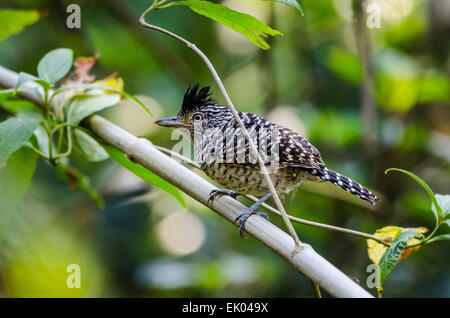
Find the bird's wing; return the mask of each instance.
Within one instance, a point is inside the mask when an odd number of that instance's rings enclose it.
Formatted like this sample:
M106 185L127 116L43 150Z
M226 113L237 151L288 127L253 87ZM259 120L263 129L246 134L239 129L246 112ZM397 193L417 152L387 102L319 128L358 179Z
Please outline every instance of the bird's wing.
M318 149L311 144L308 140L292 130L288 128L277 125L257 115L249 113L241 113L241 117L245 126L249 132L250 136L255 137L254 141L264 162L269 166L275 162L280 167L298 167L319 169L325 166ZM242 142L238 148L236 142L233 150L235 157L244 158L244 163L257 167L258 163L249 148L248 141L244 138L238 138ZM236 122L233 128L234 131L241 132Z
M279 127L280 139L279 145L280 149L280 157L279 161L281 167L293 167L314 168L319 169L325 166L318 149L311 144L308 140L290 129L285 127Z

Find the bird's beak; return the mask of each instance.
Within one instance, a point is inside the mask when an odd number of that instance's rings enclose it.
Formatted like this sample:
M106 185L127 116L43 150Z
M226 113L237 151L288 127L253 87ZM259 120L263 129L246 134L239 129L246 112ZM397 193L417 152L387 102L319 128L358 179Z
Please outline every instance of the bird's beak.
M187 128L192 126L190 125L185 123L180 120L178 116L173 116L175 117L167 117L156 121L155 124L159 125L160 126L177 128L181 127L185 127Z

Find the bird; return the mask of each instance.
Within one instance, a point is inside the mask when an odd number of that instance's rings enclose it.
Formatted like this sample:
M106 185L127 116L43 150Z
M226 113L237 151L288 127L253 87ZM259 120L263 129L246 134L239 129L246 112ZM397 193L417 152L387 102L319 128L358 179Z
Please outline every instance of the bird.
M267 219L268 215L257 210L261 204L272 196L269 187L249 144L233 114L229 108L219 104L211 96L209 85L201 89L198 83L188 88L184 95L180 111L176 116L163 118L155 122L157 125L181 129L182 133L189 138L194 145L196 156L202 170L211 178L218 182L225 189L216 189L211 192L207 203L211 203L216 197L226 195L235 198L239 195L253 195L261 198L241 214L236 217L235 222L239 224L239 232L242 237L245 227L245 222L251 214L257 214ZM378 198L374 193L359 183L337 172L327 168L318 149L310 143L307 139L291 129L272 122L256 114L245 112L237 112L239 116L254 142L267 170L278 195L283 196L287 194L304 182L328 182L374 205Z

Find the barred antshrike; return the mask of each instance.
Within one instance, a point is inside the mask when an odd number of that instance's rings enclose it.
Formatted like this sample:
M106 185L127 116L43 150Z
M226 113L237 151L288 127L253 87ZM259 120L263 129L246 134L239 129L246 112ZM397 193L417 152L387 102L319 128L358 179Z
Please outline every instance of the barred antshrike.
M203 171L227 189L212 191L208 202L213 200L216 196L227 195L234 197L240 194L249 194L262 197L246 211L237 217L241 235L244 228L245 221L251 214L256 213L266 218L266 214L256 210L260 205L272 195L255 157L251 152L250 147L232 113L227 107L217 104L215 100L209 97L209 87L205 87L200 90L197 84L185 92L181 109L177 116L166 118L156 121L158 125L183 129L194 143L195 151L202 153L200 165ZM319 151L305 138L288 128L277 125L255 114L239 112L239 116L254 141L265 164L269 169L271 179L275 188L279 194L287 193L297 186L306 181L319 182L327 181L374 205L377 197L368 189L347 177L326 168Z

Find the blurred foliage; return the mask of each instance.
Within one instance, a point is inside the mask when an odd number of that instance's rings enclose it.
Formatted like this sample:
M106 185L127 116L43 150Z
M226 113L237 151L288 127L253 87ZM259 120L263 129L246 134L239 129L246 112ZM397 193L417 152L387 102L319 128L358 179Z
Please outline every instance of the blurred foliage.
M15 33L19 32L26 26L35 22L39 19L39 12L32 10L2 10L0 13L0 40L1 40Z
M372 233L390 223L406 228L433 227L434 221L427 198L415 183L398 174L383 175L388 167L399 167L413 172L427 182L436 193L450 193L450 155L449 8L447 0L375 0L382 8L381 28L366 29L366 39L371 44L376 112L374 139L367 139L364 133L361 92L364 81L364 61L359 53L351 0L303 0L304 17L291 6L259 0L226 0L217 2L254 16L285 36L266 39L272 50L263 51L237 33L201 16L178 7L152 13L151 23L163 26L193 42L206 53L218 70L238 110L255 112L301 132L319 149L328 166L349 176L376 190L382 199L376 209L372 209L333 186L306 184L286 200L286 208L294 216ZM80 189L73 189L60 180L48 164L40 160L29 190L19 206L0 249L0 296L42 296L83 297L88 296L138 296L313 297L310 282L284 261L253 239L241 239L236 228L203 206L184 196L189 212L183 212L178 202L166 193L152 187L111 161L87 162L80 158L72 158L70 163L90 178L92 187L103 196L106 206L101 212ZM144 95L155 118L143 115L142 109L126 100L117 107L105 110L103 114L126 129L148 138L155 144L171 148L177 141L170 141L170 131L152 125L154 120L177 113L186 87L197 82L212 86L218 101L224 102L208 71L196 55L172 39L139 27L136 20L150 1L3 0L0 9L36 10L45 13L40 20L0 42L0 62L7 68L34 74L39 60L48 51L61 47L71 48L76 56L100 56L91 73L101 79L117 71L128 93ZM384 283L384 297L450 297L449 243L427 245L400 263ZM295 224L301 239L313 245L318 252L366 287L368 259L365 240L343 234ZM82 29L66 29L66 6L71 3L80 4ZM79 264L81 269L81 289L67 289L68 264ZM1 101L0 120L30 105L22 101ZM271 222L283 228L282 220L272 215Z

